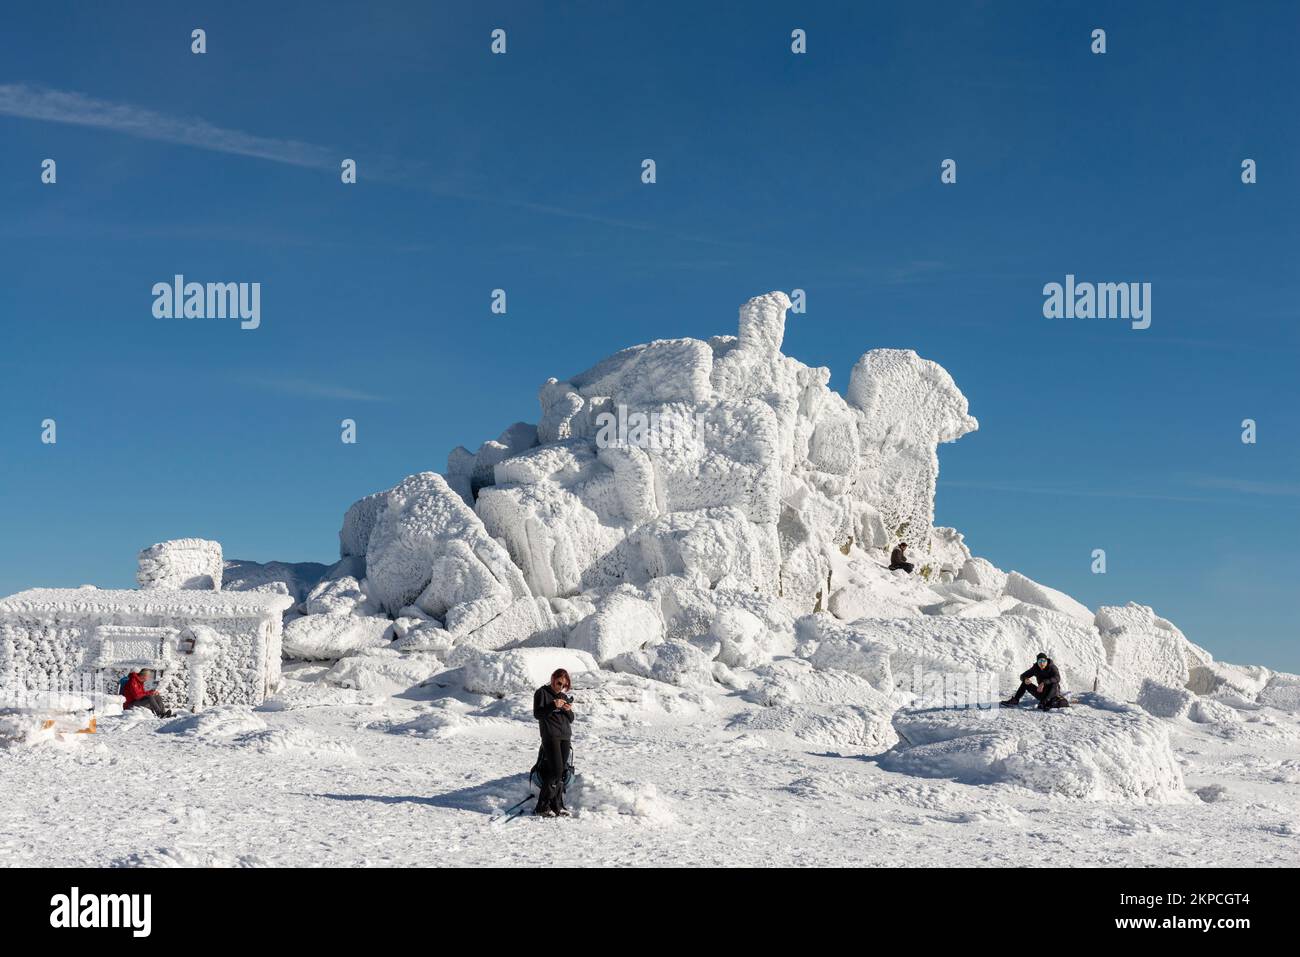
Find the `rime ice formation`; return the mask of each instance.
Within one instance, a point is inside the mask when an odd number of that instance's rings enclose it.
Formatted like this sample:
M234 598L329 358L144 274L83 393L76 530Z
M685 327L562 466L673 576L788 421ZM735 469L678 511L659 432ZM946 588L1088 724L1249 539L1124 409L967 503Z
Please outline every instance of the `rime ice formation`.
M137 582L142 589L197 589L220 590L222 583L223 562L221 546L218 542L194 538L157 543L142 550L138 557Z
M336 564L222 561L217 543L190 539L157 544L141 553L141 583L169 615L217 599L283 610L283 650L323 697L389 695L436 702L392 731L444 740L468 728L531 720L530 692L560 666L572 672L588 727L630 729L650 720L715 722L749 746L880 753L880 766L899 774L1019 787L1072 799L1158 803L1181 800L1184 792L1168 734L1200 725L1224 736L1272 734L1269 714L1300 711L1300 677L1215 661L1151 609L1137 604L1091 610L1063 593L972 554L958 530L934 526L939 447L977 429L964 396L944 368L907 350L877 348L857 359L843 396L829 388L830 373L782 354L788 298L776 291L742 305L736 335L655 341L625 349L581 372L541 384L538 423L516 422L480 445L451 450L444 475L424 470L354 503L343 517ZM40 653L76 660L82 639L64 640L62 619L31 621L13 598L0 603L1 661ZM1075 706L1046 715L992 709L1042 650L1055 659ZM888 571L889 550L908 540L915 574ZM220 594L166 589L220 587Z
M1051 713L1029 723L1013 712L986 716L958 711L899 712L894 722L902 743L883 758L885 767L921 776L950 777L974 784L1009 783L1062 797L1106 801L1133 800L1154 803L1187 801L1182 776L1170 746L1168 728L1131 706L1109 704L1103 699L1094 707L1078 707L1067 714Z

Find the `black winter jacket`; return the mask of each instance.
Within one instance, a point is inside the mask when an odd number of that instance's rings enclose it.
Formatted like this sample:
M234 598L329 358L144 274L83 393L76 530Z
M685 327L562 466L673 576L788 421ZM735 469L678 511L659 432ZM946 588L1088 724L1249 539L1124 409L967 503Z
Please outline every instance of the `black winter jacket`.
M1025 672L1020 675L1022 682L1031 677L1036 677L1039 687L1045 689L1050 687L1053 692L1059 694L1061 685L1061 677L1059 671L1049 657L1046 668L1039 669L1036 662Z
M563 740L570 740L572 736L571 727L573 720L573 712L560 709L556 705L557 700L563 700L571 703L572 699L564 694L556 695L549 685L544 685L535 691L533 709L542 737Z

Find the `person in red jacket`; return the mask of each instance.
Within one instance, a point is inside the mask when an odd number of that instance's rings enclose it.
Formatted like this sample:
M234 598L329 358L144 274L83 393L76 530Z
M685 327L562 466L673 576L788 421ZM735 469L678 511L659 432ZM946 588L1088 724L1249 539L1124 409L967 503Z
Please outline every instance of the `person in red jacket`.
M145 684L153 678L154 672L150 669L143 669L138 672L133 671L129 674L122 691L125 701L124 710L136 707L143 707L150 710L159 717L166 717L170 716L163 707L155 690L146 689Z

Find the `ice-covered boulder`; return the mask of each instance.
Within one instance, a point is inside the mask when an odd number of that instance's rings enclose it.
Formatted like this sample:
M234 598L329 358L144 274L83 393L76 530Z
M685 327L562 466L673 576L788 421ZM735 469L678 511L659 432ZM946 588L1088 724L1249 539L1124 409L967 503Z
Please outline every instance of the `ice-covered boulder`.
M917 617L921 614L916 604L901 600L901 596L859 583L851 583L837 588L831 593L825 609L842 621L850 622L865 618L902 618Z
M392 649L403 651L431 652L444 659L456 648L456 641L441 627L435 622L425 622L407 631L403 636L394 639L391 644ZM396 635L396 626L393 631Z
M715 706L709 696L701 690L686 688L628 673L597 669L573 675L573 688L576 699L575 709L584 728L617 728L640 727L650 718L694 718L714 710Z
M1017 685L1016 677L1030 666L1038 652L1047 651L1059 668L1067 691L1090 690L1106 659L1098 634L1060 615L1040 621L1022 615L1006 615L996 618L965 618L934 616L906 619L863 619L848 624L836 621L828 615L813 615L799 620L800 655L818 665L862 674L878 686L887 670L894 682L909 687L916 683L915 676L933 672L990 673L1007 687Z
M784 658L754 670L754 679L741 694L744 699L766 707L806 704L821 705L862 705L888 716L901 701L858 674L832 669L815 667L811 662L796 658Z
M186 538L156 543L140 551L138 558L137 582L142 589L197 589L220 590L222 585L223 567L222 547L219 542L195 538Z
M324 614L344 614L371 615L377 610L369 601L362 582L351 575L344 575L337 578L323 580L310 590L303 604L303 610L307 615Z
M660 617L664 623L666 638L670 640L687 640L708 633L718 612L713 592L707 587L707 583L684 576L668 576L654 579L645 584L645 592L650 598L658 602Z
M771 593L776 590L780 557L775 528L750 522L740 509L722 507L708 509L676 512L639 526L632 545L638 550L646 579L675 575L702 576L711 588L728 575L758 586L760 591Z
M662 642L657 644L618 655L609 662L609 667L616 671L634 674L650 679L686 688L706 689L713 687L713 670L710 657L694 644L682 642Z
M425 653L403 652L392 648L377 647L364 649L340 660L320 680L337 687L384 695L395 695L418 686L441 668L435 656Z
M1213 698L1197 697L1193 702L1188 714L1190 720L1197 723L1216 725L1229 725L1242 722L1242 713L1223 702Z
M970 784L1010 784L1066 798L1113 802L1175 803L1185 799L1182 776L1172 750L1167 727L1135 707L1109 704L1105 699L1094 699L1096 706L1085 704L1046 713L1035 710L931 710L897 712L893 721L901 742L880 760L887 770L925 777L944 777Z
M1125 700L1135 700L1145 679L1149 678L1158 683L1180 687L1188 686L1192 664L1207 663L1198 656L1205 654L1188 641L1172 623L1156 615L1150 607L1131 602L1125 606L1103 606L1097 610L1095 621L1105 647L1107 660L1115 674L1117 684L1107 692Z
M809 661L814 668L848 672L863 678L883 693L892 693L895 684L890 660L895 647L874 635L869 627L860 631L852 627L841 626L828 614L821 613L800 618L796 623L796 655Z
M563 668L570 674L571 679L584 672L596 670L599 666L589 654L578 650L562 648L518 648L505 651L468 655L464 660L464 686L468 691L500 697L531 692L549 682L554 671Z
M448 622L448 627L458 644L468 645L483 650L495 650L512 647L526 643L533 646L560 646L564 644L565 630L552 610L546 598L523 597L516 599L499 614L470 631L462 634L453 628L451 618Z
M968 403L946 370L932 361L921 358L912 350L874 349L862 355L852 369L845 399L850 406L864 413L858 420L861 453L856 494L876 506L892 536L923 542L933 523L933 502L938 473L937 444L953 441L978 428L978 422L968 414Z
M366 559L369 594L383 610L391 614L421 598L420 607L436 618L447 612L451 600L501 599L502 609L509 598L526 596L527 588L508 554L487 532L479 518L437 473L425 472L410 476L387 493L385 505L379 512L368 541ZM440 572L452 571L453 580L445 589L436 583L431 594L424 594L432 580L436 561Z
M379 514L387 503L387 492L377 492L361 499L351 505L345 514L339 534L341 558L354 557L362 557L366 555L370 536Z
M979 557L971 557L962 565L958 576L960 580L968 583L985 592L985 598L1004 594L1009 574L999 569L986 559Z
M1007 575L1003 591L1007 595L1027 604L1035 605L1066 616L1086 625L1093 625L1095 614L1081 603L1059 591L1040 584L1017 572L1013 571Z
M1285 711L1295 712L1300 711L1300 675L1285 673L1275 673L1270 678L1267 684L1260 692L1257 698L1259 704Z
M1148 678L1143 680L1137 699L1137 704L1150 714L1158 718L1175 719L1188 718L1197 696L1184 687L1176 687L1159 683Z
M1263 666L1244 666L1215 661L1197 661L1189 663L1187 687L1196 694L1224 698L1240 703L1253 703L1270 682L1273 672Z
M880 710L861 704L795 704L775 706L743 712L735 717L728 726L730 730L741 730L753 733L788 735L807 744L823 748L873 754L885 751L899 740L890 721L892 710Z
M511 483L502 481L481 491L475 508L487 532L501 540L533 594L550 597L567 597L588 589L614 587L628 578L628 563L623 544L631 524L614 514L622 507L615 472L598 464L594 450L574 443L562 451L548 446L502 464L503 475L515 475L535 465L539 470L557 468L555 476L532 482Z
M771 661L774 655L792 653L794 645L793 635L789 633L773 633L756 614L739 607L723 609L716 615L707 636L717 642L719 649L717 659L730 668L752 669Z
M341 614L337 615L310 615L294 619L284 626L282 651L284 658L309 660L326 660L337 659L367 648L382 647L388 644L392 623L386 617Z
M475 453L472 487L490 484L495 481L495 468L497 464L539 444L536 425L523 422L516 422L503 431L496 439L484 442Z
M567 639L567 647L589 653L602 665L619 656L664 641L663 623L654 604L628 590L616 590L606 597L592 614L579 623Z

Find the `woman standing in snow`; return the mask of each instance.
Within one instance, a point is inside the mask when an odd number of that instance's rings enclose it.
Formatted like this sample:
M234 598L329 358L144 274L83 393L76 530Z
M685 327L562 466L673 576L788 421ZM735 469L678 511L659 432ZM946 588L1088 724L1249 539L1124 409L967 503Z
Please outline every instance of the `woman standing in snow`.
M544 817L569 816L563 800L565 770L571 750L571 726L573 721L572 698L566 694L571 688L571 682L566 669L558 669L552 674L549 684L538 688L534 696L534 716L538 720L541 736L541 753L540 768L542 787L535 813Z

